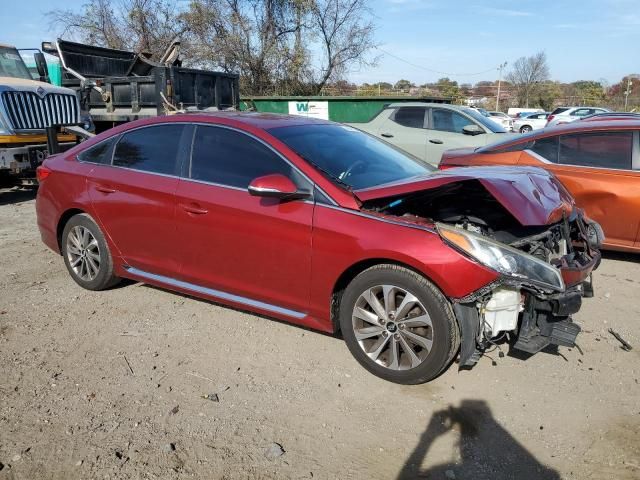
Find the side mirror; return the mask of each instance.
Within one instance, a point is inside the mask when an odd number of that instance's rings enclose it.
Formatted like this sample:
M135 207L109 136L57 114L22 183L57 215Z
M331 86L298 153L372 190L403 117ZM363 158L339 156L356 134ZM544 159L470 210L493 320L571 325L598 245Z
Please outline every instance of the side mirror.
M49 76L47 63L43 53L41 52L34 52L34 58L36 65L37 70L41 81L45 82L49 82Z
M484 134L485 132L481 127L475 124L471 124L463 127L463 132L465 135L469 135L473 136L481 134Z
M269 174L255 179L248 185L248 191L251 195L260 197L275 198L283 200L289 200L307 197L309 193L305 191L300 191L293 181L283 174Z

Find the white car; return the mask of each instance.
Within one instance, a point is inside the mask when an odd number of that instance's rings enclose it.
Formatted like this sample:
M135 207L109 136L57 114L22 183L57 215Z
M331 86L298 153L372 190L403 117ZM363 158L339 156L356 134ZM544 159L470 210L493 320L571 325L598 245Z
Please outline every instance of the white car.
M580 107L560 107L555 109L548 117L546 127L569 123L582 118L593 114L611 112L608 109L595 107L582 106Z
M513 131L513 120L506 114L502 112L494 111L488 111L489 119L497 123L508 131Z
M513 131L521 133L528 133L534 130L544 129L547 123L547 119L550 114L547 112L542 113L531 113L522 117L517 118L513 122Z

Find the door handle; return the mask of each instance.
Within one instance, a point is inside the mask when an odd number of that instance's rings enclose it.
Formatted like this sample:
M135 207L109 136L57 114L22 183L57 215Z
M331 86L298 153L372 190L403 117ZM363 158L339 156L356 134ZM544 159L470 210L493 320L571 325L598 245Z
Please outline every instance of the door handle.
M196 204L180 204L180 207L188 213L198 215L203 215L208 213L208 210L200 207Z
M436 139L430 139L429 142L435 144L443 144L444 142L442 140Z
M115 189L102 185L97 185L96 188L97 191L107 194L115 193L116 191Z
M382 133L381 136L387 138L392 138L395 136L389 133Z

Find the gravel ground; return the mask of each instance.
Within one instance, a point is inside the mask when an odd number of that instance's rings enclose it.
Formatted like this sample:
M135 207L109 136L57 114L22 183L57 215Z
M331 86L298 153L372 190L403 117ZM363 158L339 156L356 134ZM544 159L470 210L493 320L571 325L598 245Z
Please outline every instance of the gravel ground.
M563 349L525 359L491 352L471 371L458 372L455 365L431 384L407 387L381 381L358 366L340 339L144 285L131 283L98 294L82 290L69 278L61 259L41 243L35 222L33 191L0 189L0 479L144 479L149 478L290 479L636 479L640 478L640 333L640 255L607 255L595 277L596 297L587 300L576 319L583 327L578 349ZM610 326L635 347L629 353L606 331Z

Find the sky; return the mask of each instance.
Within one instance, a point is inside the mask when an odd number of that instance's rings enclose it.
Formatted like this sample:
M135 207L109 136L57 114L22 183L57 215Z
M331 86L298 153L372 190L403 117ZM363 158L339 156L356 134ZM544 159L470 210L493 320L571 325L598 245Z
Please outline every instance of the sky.
M377 58L377 65L350 72L347 77L355 83L395 82L403 78L418 84L433 82L445 76L463 83L498 79L497 65L508 61L505 73L518 57L531 55L541 50L546 52L552 79L567 82L582 80L603 80L610 84L619 82L624 75L640 72L640 0L495 0L491 1L473 0L441 1L431 0L369 0L377 27L375 36L378 47L371 56ZM55 40L56 33L52 28L46 14L56 4L46 0L23 0L10 8L4 8L0 17L0 43L14 44L20 48L39 47L42 40ZM78 9L88 0L65 0L63 8Z

